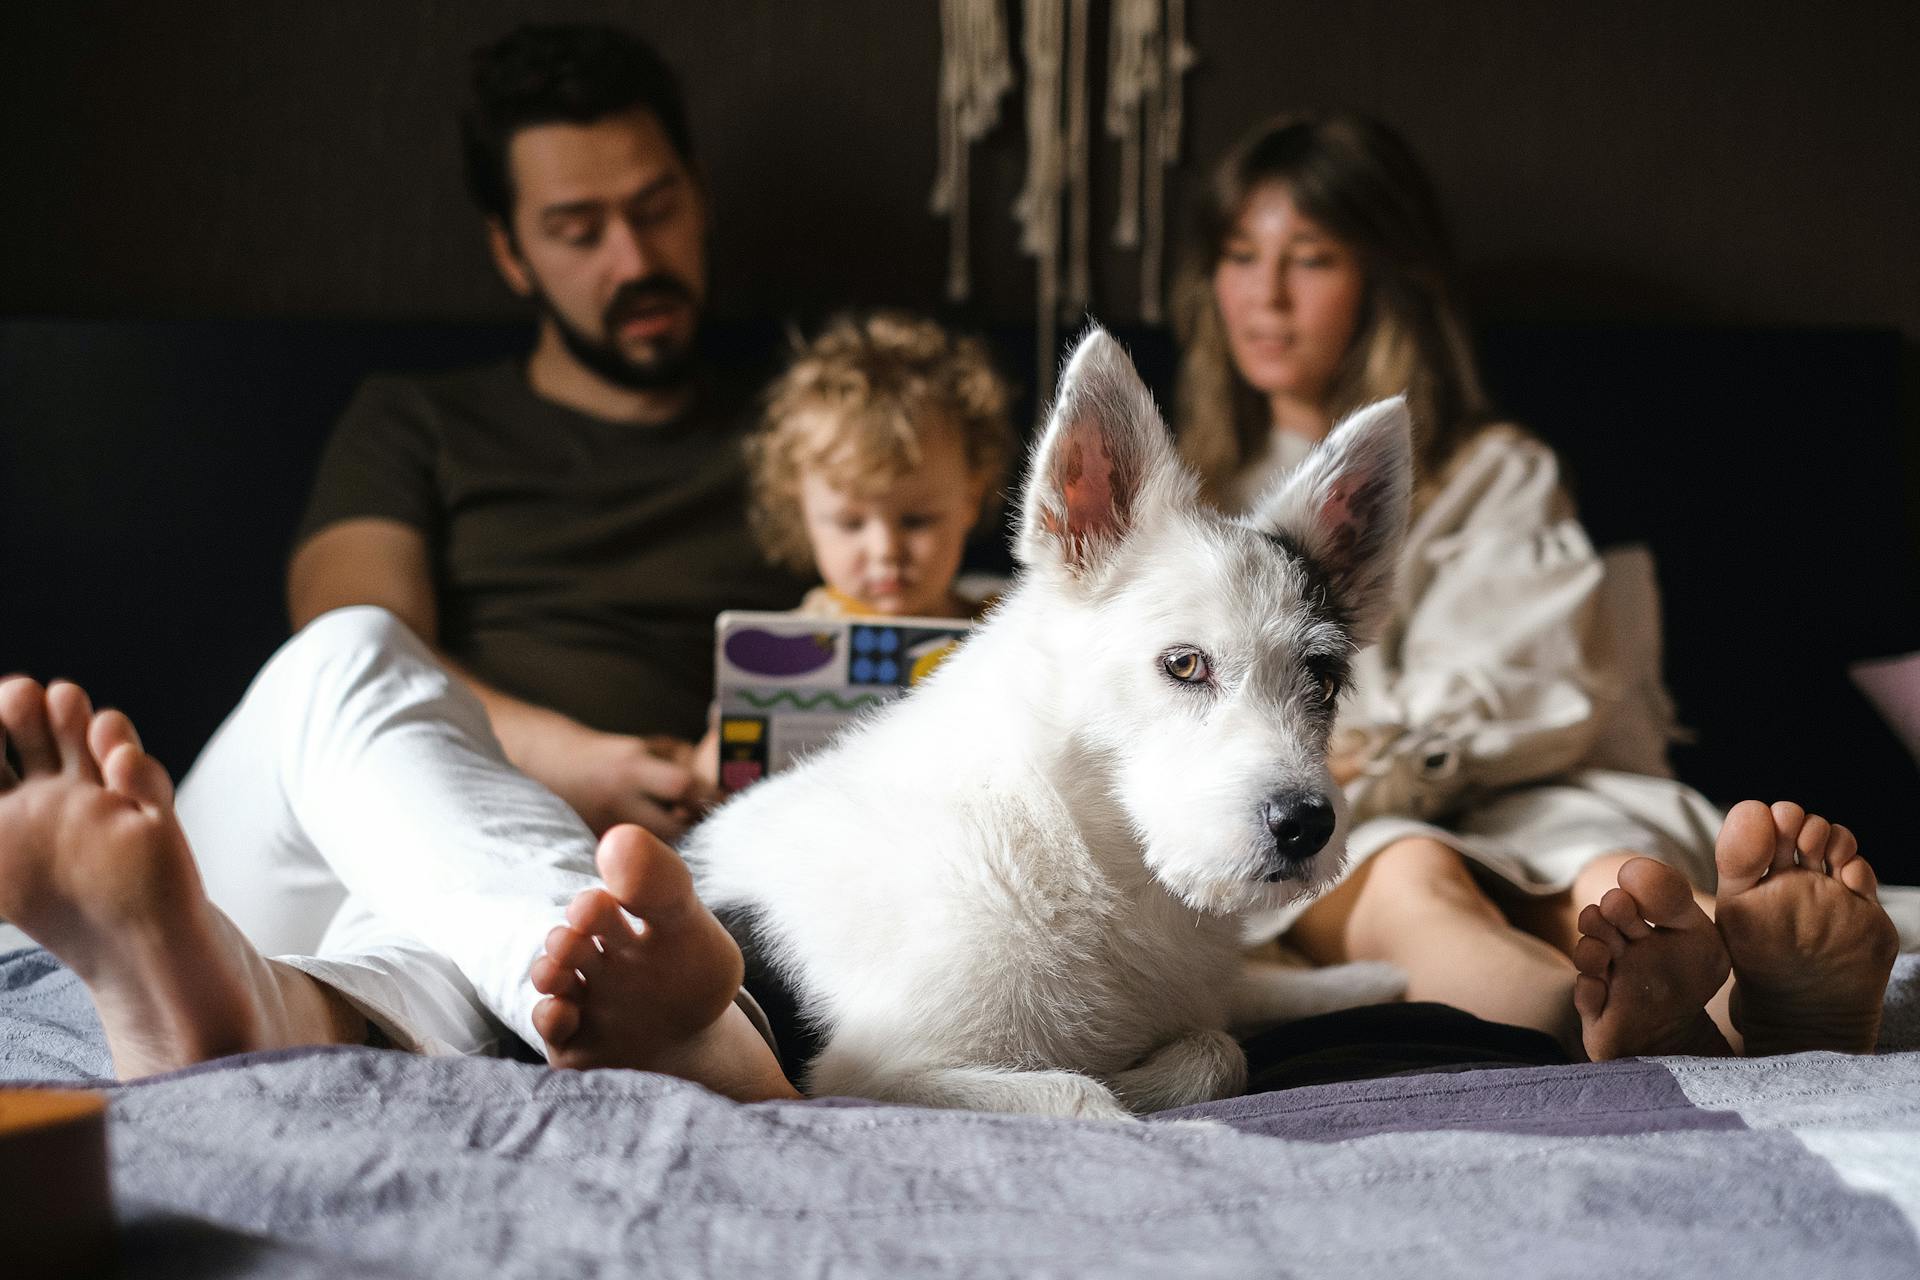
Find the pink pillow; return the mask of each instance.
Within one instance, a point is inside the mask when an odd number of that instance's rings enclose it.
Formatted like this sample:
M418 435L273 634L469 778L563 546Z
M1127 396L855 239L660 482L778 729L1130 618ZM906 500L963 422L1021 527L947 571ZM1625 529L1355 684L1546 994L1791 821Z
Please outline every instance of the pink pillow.
M1916 760L1920 764L1920 651L1902 656L1857 662L1849 666L1850 677L1888 724L1894 729Z

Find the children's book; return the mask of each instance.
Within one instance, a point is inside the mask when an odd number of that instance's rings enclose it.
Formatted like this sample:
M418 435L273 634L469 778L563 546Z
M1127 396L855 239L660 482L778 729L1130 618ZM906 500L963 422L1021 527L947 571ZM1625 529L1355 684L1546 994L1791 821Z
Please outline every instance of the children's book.
M973 627L968 620L944 618L824 618L774 612L731 611L720 614L716 626L716 693L719 721L720 783L728 791L738 791L822 746L850 721L901 696L928 676Z

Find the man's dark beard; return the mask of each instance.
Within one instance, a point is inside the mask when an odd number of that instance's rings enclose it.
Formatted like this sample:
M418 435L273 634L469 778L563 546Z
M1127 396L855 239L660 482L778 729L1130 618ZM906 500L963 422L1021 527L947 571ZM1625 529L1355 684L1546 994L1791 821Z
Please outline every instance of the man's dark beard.
M693 377L698 355L698 312L695 308L696 330L685 343L664 349L645 361L636 361L626 355L612 336L627 316L647 304L670 300L697 308L691 291L676 277L658 274L624 285L609 304L603 317L604 339L594 340L569 322L552 303L544 291L536 288L532 296L543 313L552 320L564 346L577 361L602 379L627 390L645 392L676 390L686 385Z

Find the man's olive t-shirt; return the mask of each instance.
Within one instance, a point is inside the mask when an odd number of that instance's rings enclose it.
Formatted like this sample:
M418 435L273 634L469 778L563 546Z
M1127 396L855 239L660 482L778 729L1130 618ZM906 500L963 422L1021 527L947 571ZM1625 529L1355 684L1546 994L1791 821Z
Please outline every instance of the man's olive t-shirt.
M511 363L441 376L372 378L363 385L327 444L296 544L328 525L353 518L382 517L418 528L428 539L439 606L439 645L488 683L607 731L701 736L713 690L713 619L719 610L791 607L804 584L766 565L747 531L742 443L753 386L714 378L704 381L687 414L653 427L604 421L536 396L519 365Z

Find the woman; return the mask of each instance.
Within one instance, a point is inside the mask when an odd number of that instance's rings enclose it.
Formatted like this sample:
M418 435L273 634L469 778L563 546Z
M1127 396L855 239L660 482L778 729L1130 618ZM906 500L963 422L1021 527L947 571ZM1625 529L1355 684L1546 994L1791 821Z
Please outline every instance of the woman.
M1449 252L1433 188L1405 143L1381 123L1350 115L1281 119L1256 130L1220 163L1195 222L1178 300L1183 355L1178 445L1219 506L1243 510L1355 407L1404 391L1416 420L1416 511L1400 570L1397 616L1380 643L1363 653L1332 744L1334 772L1353 804L1347 878L1322 898L1267 922L1315 963L1382 958L1407 970L1409 995L1551 1034L1577 1056L1666 1051L1724 1052L1740 1042L1728 1005L1726 948L1758 954L1721 905L1721 928L1710 925L1717 878L1750 890L1771 865L1822 871L1819 877L1773 876L1764 897L1805 890L1818 904L1771 902L1767 912L1840 912L1879 946L1885 917L1861 890L1833 896L1834 880L1870 877L1849 833L1791 806L1742 805L1725 826L1716 876L1717 810L1666 769L1672 714L1660 681L1652 579L1644 558L1603 562L1579 525L1548 446L1490 414L1454 295ZM1821 973L1863 1021L1877 949L1859 972ZM1683 989L1657 1008L1616 993L1627 952L1635 977ZM1743 979L1753 1014L1761 963L1750 958ZM1798 1032L1748 1048L1812 1047ZM1845 1047L1870 1049L1856 1024ZM1780 952L1769 964L1809 963Z

